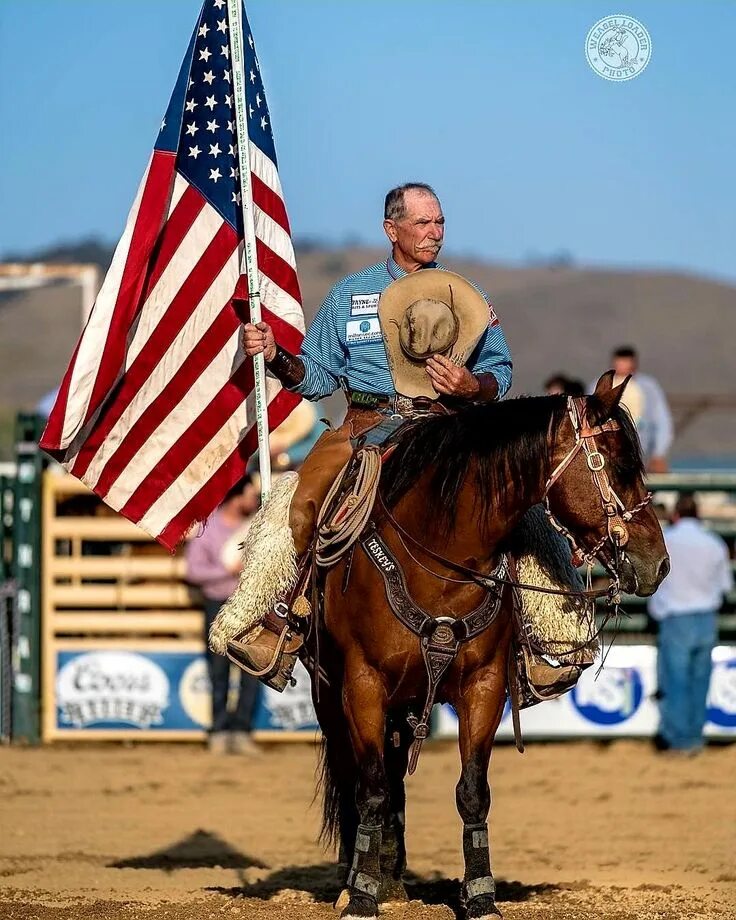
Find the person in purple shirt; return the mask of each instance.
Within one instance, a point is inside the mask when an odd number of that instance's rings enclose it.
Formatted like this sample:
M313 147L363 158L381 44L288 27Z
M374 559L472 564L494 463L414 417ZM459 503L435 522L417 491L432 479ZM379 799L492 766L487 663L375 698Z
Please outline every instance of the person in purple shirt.
M187 580L199 588L204 598L205 621L205 643L212 623L220 608L237 586L241 563L237 545L243 540L249 519L258 508L258 493L248 475L229 491L215 513L209 518L200 535L189 540L186 550ZM250 736L251 722L260 683L241 669L238 699L234 712L227 709L230 663L227 658L214 653L207 648L207 663L212 692L212 721L209 737L209 748L215 753L225 753L228 749L234 753L255 754L258 750Z

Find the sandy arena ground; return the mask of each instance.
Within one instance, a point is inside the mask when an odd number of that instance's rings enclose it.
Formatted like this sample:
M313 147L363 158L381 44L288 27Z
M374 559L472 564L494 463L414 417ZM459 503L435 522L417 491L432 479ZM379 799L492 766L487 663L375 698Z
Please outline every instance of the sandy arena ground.
M312 804L315 748L301 745L271 747L259 758L212 757L197 745L73 746L39 749L0 749L0 918L11 920L117 920L152 917L162 920L204 920L224 918L335 920L332 901L338 892L332 858L317 845L318 807ZM508 746L496 749L491 768L494 802L490 819L499 906L508 920L605 918L609 920L736 918L736 746L712 748L695 760L658 758L644 743L620 742L611 744L530 745L523 758ZM394 920L451 920L456 914L461 867L460 824L453 804L458 762L453 744L429 745L409 786L408 833L411 903L384 913Z

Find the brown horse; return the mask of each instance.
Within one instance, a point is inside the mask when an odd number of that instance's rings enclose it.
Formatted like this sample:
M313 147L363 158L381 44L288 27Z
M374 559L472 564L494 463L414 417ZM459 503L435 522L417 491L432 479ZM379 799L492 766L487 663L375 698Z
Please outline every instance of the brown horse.
M529 507L546 499L551 514L584 551L592 552L619 581L622 590L644 596L653 593L669 568L659 523L648 501L637 437L629 417L619 403L624 385L612 388L613 371L600 379L594 395L574 401L558 396L520 399L465 408L450 416L433 416L400 432L382 473L382 500L374 514L375 533L404 574L406 590L416 605L432 615L458 620L483 604L489 587L458 576L458 571L495 571L506 539ZM380 902L403 897L405 775L417 718L406 720L409 712L421 713L429 684L419 640L393 613L380 569L363 546L328 572L324 589L321 661L329 680L314 697L323 735L323 838L339 843L349 870L344 917L377 917ZM486 820L490 806L489 759L507 693L507 666L512 630L510 603L504 602L487 627L463 643L440 681L437 700L449 702L457 711L462 769L455 796L462 821L465 864L463 896L468 918L497 916Z

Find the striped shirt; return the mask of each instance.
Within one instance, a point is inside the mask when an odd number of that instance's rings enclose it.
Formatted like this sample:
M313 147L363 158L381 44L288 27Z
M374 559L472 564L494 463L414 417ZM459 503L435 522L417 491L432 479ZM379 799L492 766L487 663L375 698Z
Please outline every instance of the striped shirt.
M305 369L304 380L293 389L307 399L318 400L337 390L344 381L352 390L378 394L394 394L395 390L385 349L378 316L378 303L380 295L393 281L406 275L390 255L386 260L370 266L341 280L331 290L308 329L300 353ZM489 323L466 366L474 373L492 373L498 381L499 398L507 392L511 384L512 362L506 341L493 309L489 302ZM429 267L443 269L442 265L433 262ZM487 301L488 297L478 286L474 285Z

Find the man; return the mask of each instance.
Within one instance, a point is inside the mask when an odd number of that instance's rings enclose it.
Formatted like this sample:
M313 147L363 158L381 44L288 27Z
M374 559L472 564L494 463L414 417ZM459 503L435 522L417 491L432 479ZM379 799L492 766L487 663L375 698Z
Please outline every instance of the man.
M661 722L659 736L662 747L676 752L693 753L701 749L711 668L711 653L717 637L717 612L725 595L735 587L727 546L720 537L707 531L698 518L698 508L692 494L683 493L676 504L672 526L666 529L664 535L671 562L671 570L649 602L649 612L659 623L658 652L658 674Z
M205 639L211 625L224 602L236 588L241 565L237 546L243 539L248 521L258 507L258 493L248 475L228 492L218 509L211 517L201 534L189 540L186 548L187 580L198 587L203 595L206 622ZM238 698L234 712L227 709L230 663L227 659L208 650L207 663L212 695L212 720L208 741L210 750L218 755L230 749L233 753L252 754L258 750L250 737L251 721L258 691L258 681L241 671Z
M673 440L673 421L666 397L659 383L654 377L640 372L637 351L632 346L622 346L612 351L611 364L615 372L614 384L618 384L627 376L632 375L621 401L629 411L636 425L648 471L654 473L666 472L668 468L667 456ZM596 386L594 382L590 391Z
M365 434L372 443L379 443L402 421L422 412L437 411L437 402L447 411L456 401L483 402L501 398L511 385L512 365L509 350L492 306L479 288L474 287L484 298L481 338L463 365L438 352L430 355L424 363L434 398L417 399L397 398L379 319L379 301L383 292L400 279L428 269L444 269L436 261L444 240L445 220L439 200L430 186L422 183L409 183L390 190L385 199L383 227L392 247L387 258L341 280L331 290L307 331L299 357L291 354L276 342L272 328L266 323L244 325L245 352L250 356L263 353L267 368L287 388L310 400L319 400L343 386L348 400L348 414L340 429L324 433L300 468L298 485L291 502L289 522L298 556L308 549L321 504L340 470L350 457L355 439ZM255 670L262 669L273 656L276 636L265 629L256 636L246 636L243 658ZM283 684L283 676L274 686Z

